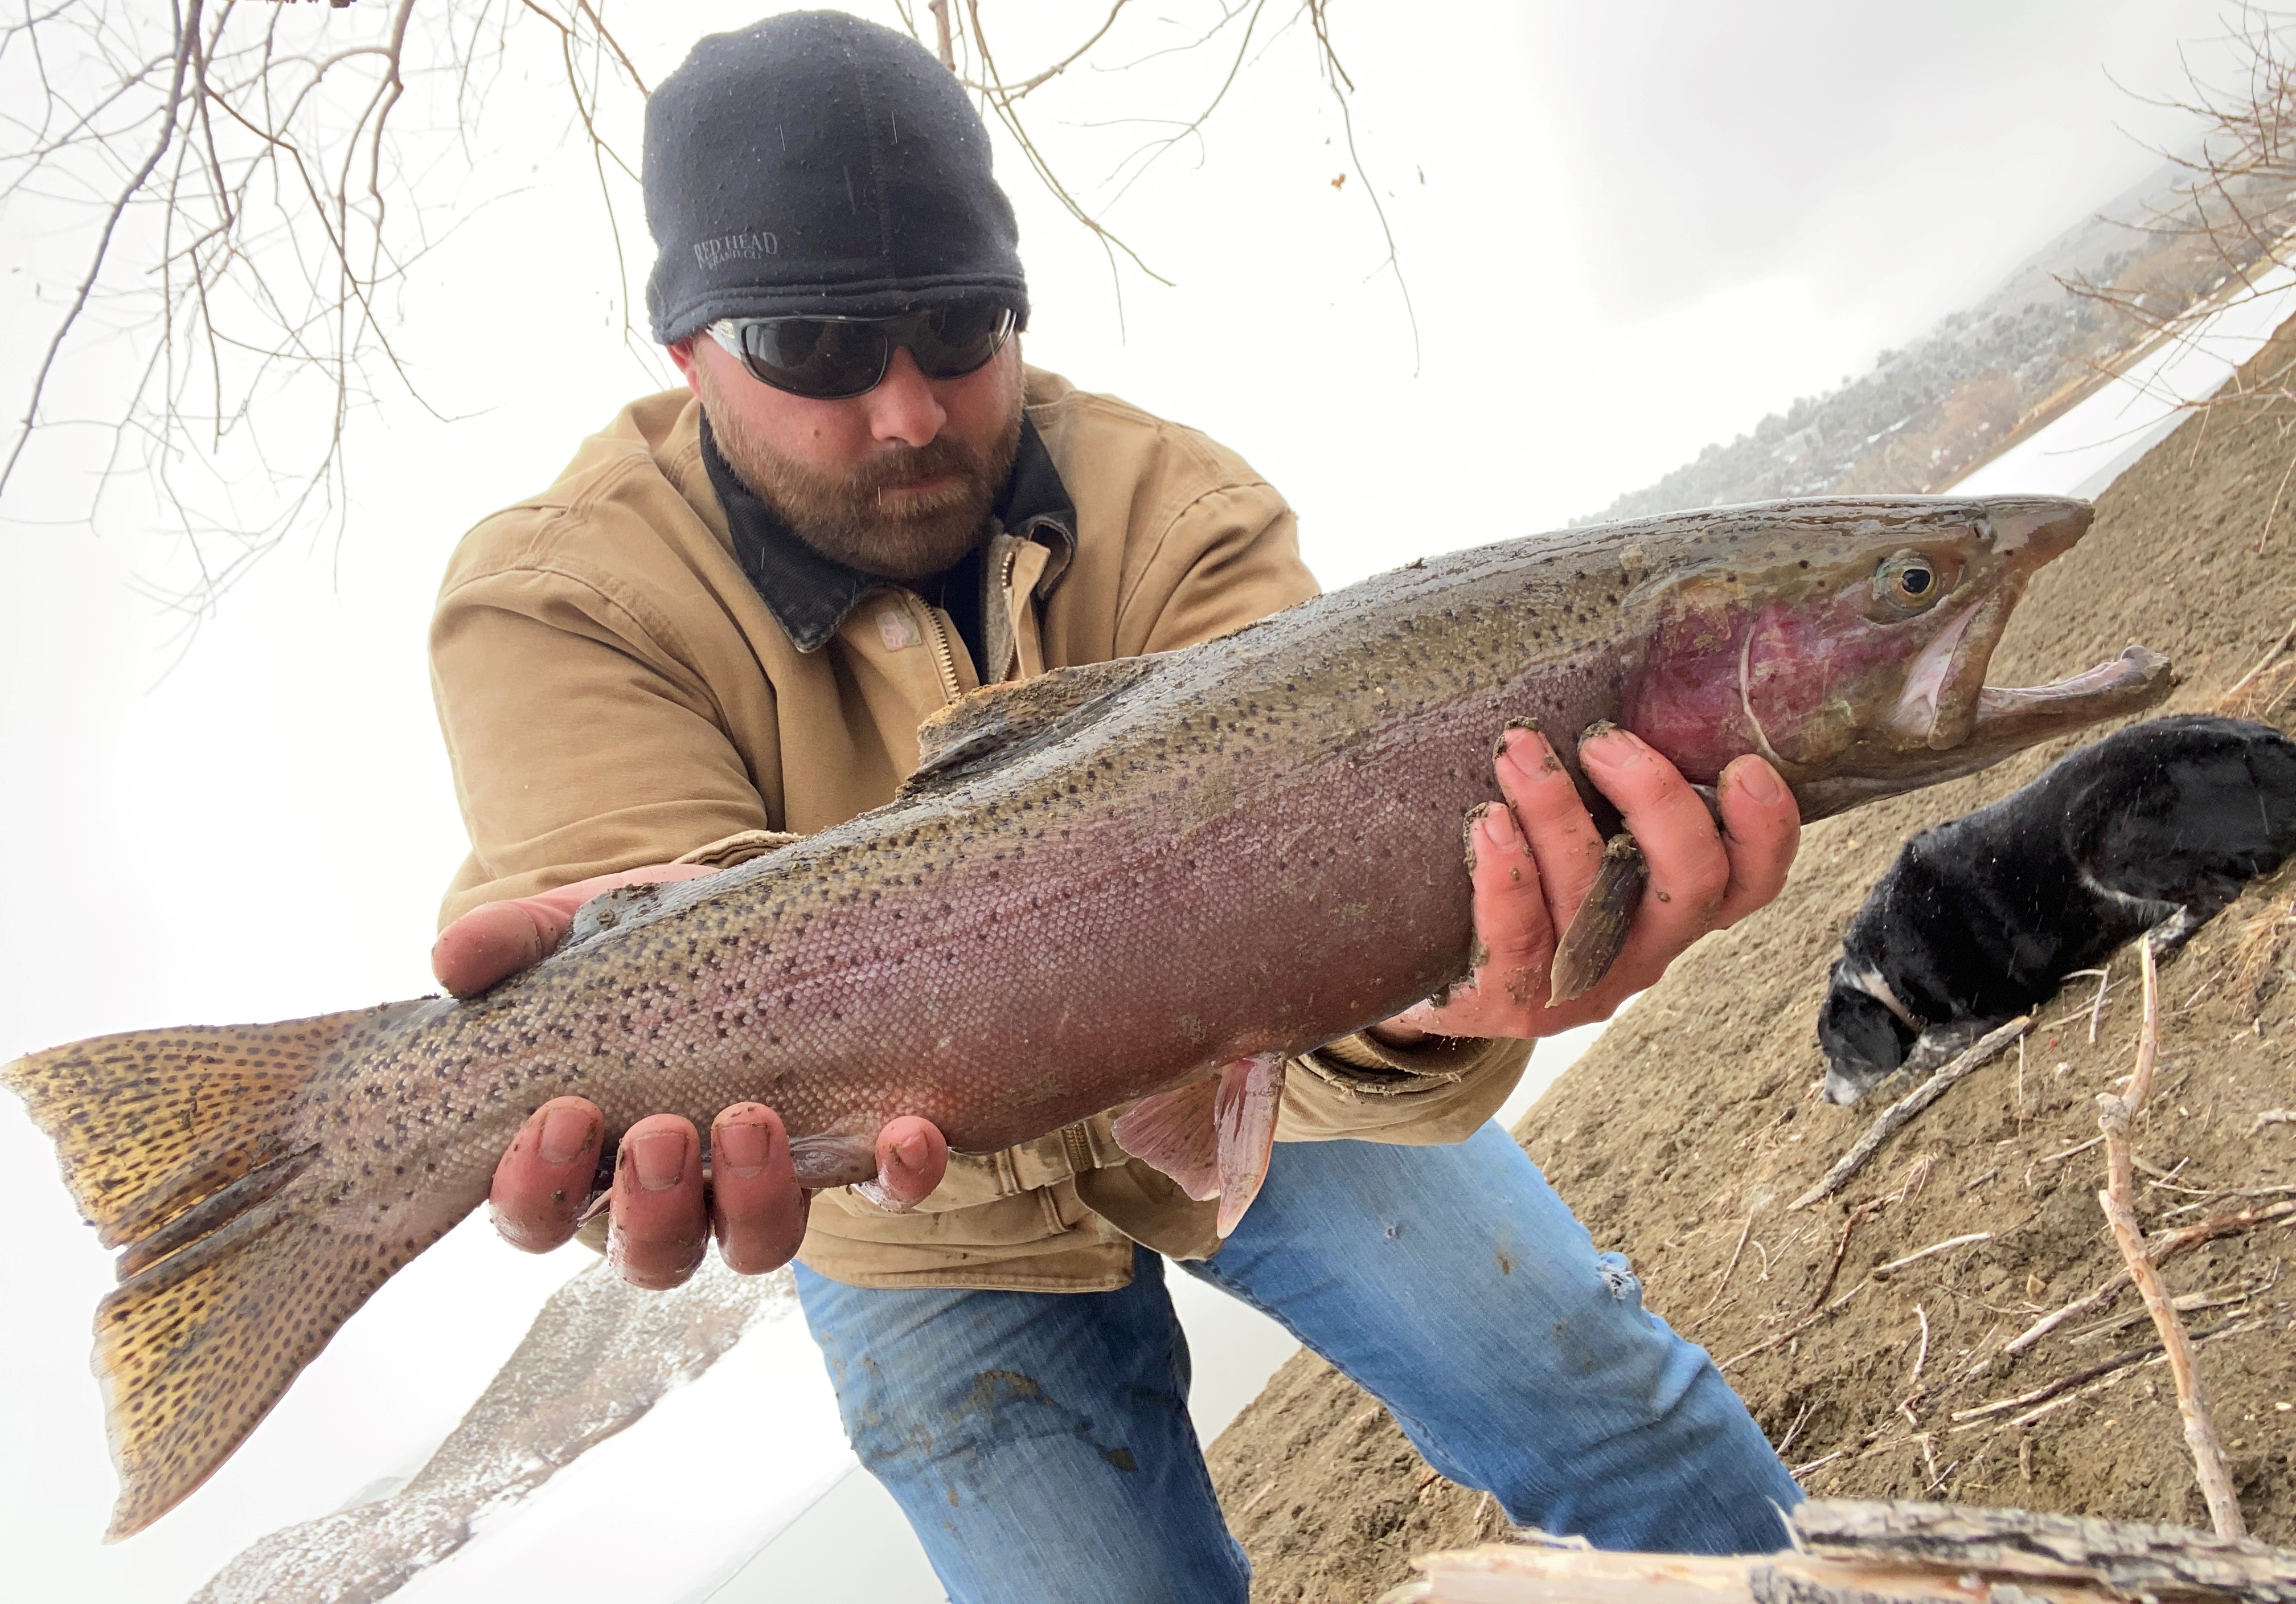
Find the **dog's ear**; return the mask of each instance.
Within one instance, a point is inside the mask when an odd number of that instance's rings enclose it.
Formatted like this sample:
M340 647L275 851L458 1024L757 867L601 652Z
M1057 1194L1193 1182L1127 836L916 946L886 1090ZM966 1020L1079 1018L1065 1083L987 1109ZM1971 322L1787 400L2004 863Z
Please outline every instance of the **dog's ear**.
M1848 1106L1856 1102L1902 1065L1910 1033L1882 1002L1843 979L1837 966L1819 1016L1817 1035L1829 1065L1823 1093L1827 1101Z

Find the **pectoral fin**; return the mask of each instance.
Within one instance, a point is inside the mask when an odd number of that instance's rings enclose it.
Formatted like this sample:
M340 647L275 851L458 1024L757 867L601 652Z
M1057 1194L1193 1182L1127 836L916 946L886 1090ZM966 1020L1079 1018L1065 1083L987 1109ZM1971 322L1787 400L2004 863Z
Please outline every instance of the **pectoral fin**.
M1255 1197L1267 1172L1284 1079L1284 1059L1278 1054L1263 1054L1227 1065L1218 1085L1214 1113L1218 1133L1218 1212L1217 1232L1223 1238L1230 1235Z
M1584 994L1603 977L1625 943L1647 876L1647 866L1632 835L1622 831L1609 838L1595 879L1557 945L1550 976L1550 1003L1562 1003Z
M1216 1080L1201 1080L1141 1100L1115 1122L1114 1133L1123 1149L1172 1178L1190 1197L1201 1201L1220 1199L1217 1230L1222 1238L1230 1234L1255 1197L1267 1171L1283 1084L1284 1059L1280 1054L1262 1054L1229 1063Z
M1113 1133L1124 1150L1173 1179L1191 1198L1204 1202L1219 1195L1218 1139L1215 1122L1215 1097L1220 1082L1205 1079L1142 1099L1114 1122Z

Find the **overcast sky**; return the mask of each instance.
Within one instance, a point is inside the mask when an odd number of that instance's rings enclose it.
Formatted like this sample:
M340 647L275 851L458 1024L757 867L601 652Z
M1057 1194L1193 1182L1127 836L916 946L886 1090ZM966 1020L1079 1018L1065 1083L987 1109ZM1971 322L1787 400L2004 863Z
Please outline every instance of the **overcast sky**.
M1311 563L1338 584L1426 552L1531 531L1593 510L1903 342L2149 170L2185 125L2132 95L2180 93L2183 52L2210 70L2219 7L2168 0L2020 0L1894 6L1664 0L1632 6L1556 3L1332 7L1365 168L1389 208L1411 313L1346 154L1344 132L1300 26L1256 46L1226 104L1129 189L1111 220L1175 288L1122 274L1121 310L1102 252L1001 148L1032 278L1030 359L1209 431L1242 451L1295 501ZM619 341L619 286L588 166L571 147L521 143L564 121L532 38L525 62L488 96L480 172L441 193L439 217L458 224L397 303L404 351L448 424L391 398L353 436L353 504L343 531L293 539L229 594L186 650L138 583L181 581L178 547L126 522L97 539L67 523L94 465L84 432L39 440L0 509L0 827L17 913L0 930L0 1052L141 1024L303 1015L420 991L436 900L462 848L421 656L429 599L452 543L480 515L539 485L649 377ZM261 1531L328 1508L426 1446L476 1391L560 1267L500 1254L417 1266L340 1340L242 1455L173 1519L120 1549L94 1543L112 1490L86 1358L88 1313L110 1271L53 1180L47 1149L12 1107L0 1111L0 1195L12 1226L11 1318L0 1337L0 1542L48 1597L173 1599ZM1039 137L1085 195L1212 72L1202 60L1161 55L1128 75L1074 71L1043 95ZM13 417L86 236L0 213L0 415ZM660 2L627 20L642 70L657 79L696 35L756 12ZM991 4L1008 66L1065 53L1076 6ZM139 345L133 333L89 339L69 355L61 411L90 414ZM1111 59L1141 58L1203 30L1208 7L1170 0L1128 16ZM375 29L377 8L294 7L281 21L322 42Z

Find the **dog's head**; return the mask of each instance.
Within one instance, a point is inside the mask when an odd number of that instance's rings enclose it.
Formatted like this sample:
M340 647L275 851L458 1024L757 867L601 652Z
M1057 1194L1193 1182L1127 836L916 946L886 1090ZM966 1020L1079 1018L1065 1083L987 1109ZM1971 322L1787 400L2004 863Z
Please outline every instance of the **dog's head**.
M1918 1033L1882 1000L1866 983L1866 973L1839 960L1833 967L1817 1024L1818 1040L1829 1065L1822 1093L1826 1100L1840 1105L1853 1104L1901 1067Z

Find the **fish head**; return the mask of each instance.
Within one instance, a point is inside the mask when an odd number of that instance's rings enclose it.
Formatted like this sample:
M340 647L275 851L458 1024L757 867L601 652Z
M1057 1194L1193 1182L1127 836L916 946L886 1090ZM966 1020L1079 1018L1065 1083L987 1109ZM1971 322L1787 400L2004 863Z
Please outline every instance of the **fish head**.
M1980 769L2039 741L2157 704L2174 686L2168 659L2144 647L2047 685L2009 688L1985 684L1986 670L2031 576L2082 539L2094 515L2088 503L2054 497L1881 498L1775 504L1698 514L1656 539L1645 525L1633 560L1644 572L1623 604L1629 641L1621 721L1669 757L1694 783L1711 785L1729 761L1750 752L1767 758L1792 787L1806 820Z

